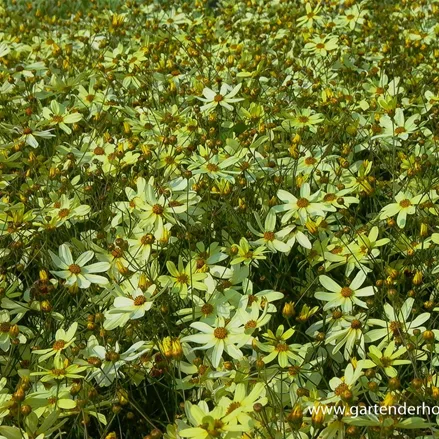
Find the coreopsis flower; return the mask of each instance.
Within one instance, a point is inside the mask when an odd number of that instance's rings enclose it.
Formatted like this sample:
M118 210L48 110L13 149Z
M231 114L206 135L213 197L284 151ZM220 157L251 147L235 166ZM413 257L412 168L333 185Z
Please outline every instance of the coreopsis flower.
M403 110L400 108L396 108L394 118L390 118L387 114L383 115L380 119L380 124L384 131L380 134L373 137L376 138L386 138L391 137L403 140L407 140L410 134L414 132L418 129L416 122L420 117L419 113L411 116L406 120L405 119Z
M322 6L319 4L313 9L311 4L307 2L305 6L306 11L305 15L298 18L297 23L299 27L305 26L311 29L315 24L319 25L323 22L323 17L318 13L322 11Z
M331 36L329 35L324 37L317 36L313 38L305 44L303 51L311 53L316 54L322 57L326 57L328 53L334 50L338 49L338 36Z
M262 246L252 249L251 248L248 241L243 237L240 240L239 245L234 244L234 247L237 251L235 256L230 263L232 265L243 263L246 265L252 265L257 266L259 260L266 259L265 253L266 247Z
M52 100L49 107L44 107L42 111L43 117L48 121L49 125L53 126L57 126L61 129L67 134L71 134L72 132L71 128L67 125L72 124L79 122L82 118L82 114L78 113L69 113L66 108L63 104L59 104L56 100Z
M336 20L336 24L341 27L348 27L350 30L354 30L357 26L361 27L365 21L365 16L368 10L362 9L361 10L359 5L355 5L345 10L343 15L339 15Z
M371 286L360 288L366 279L366 275L363 271L359 271L350 284L347 286L342 287L326 275L319 276L319 281L329 292L316 292L314 296L318 299L328 302L323 309L325 311L334 308L341 308L343 312L348 313L352 312L354 305L364 308L367 308L367 304L358 297L362 297L374 295L376 288Z
M300 198L297 198L290 193L282 189L278 191L277 196L284 204L274 206L272 209L275 213L281 213L285 212L282 218L282 224L287 223L292 217L299 220L301 225L305 224L308 218L313 218L317 216L325 217L327 211L332 212L337 211L335 207L326 205L320 201L320 195L319 191L311 195L310 185L307 183L303 183L300 189Z
M363 366L365 367L372 368L377 366L383 369L387 376L391 378L396 377L398 373L394 366L406 364L411 364L413 360L403 359L398 359L407 352L407 348L403 347L396 348L394 341L391 341L383 351L379 349L373 345L369 346L369 351L368 355L371 360L363 360Z
M14 141L18 144L21 142L23 142L33 148L38 148L39 144L38 139L49 139L57 136L52 133L53 129L46 130L42 129L41 124L29 121L28 126L24 127L16 127L12 128L12 131L20 135L20 137Z
M271 209L266 216L264 225L262 225L259 215L255 214L255 217L259 227L264 232L258 232L249 222L247 224L249 228L259 239L251 242L252 245L263 246L267 248L272 252L281 252L285 253L291 250L291 247L285 242L285 238L291 231L293 227L288 227L279 232L275 232L276 220L276 215Z
M180 256L177 267L172 261L167 261L166 266L170 274L171 275L163 275L158 278L164 288L170 287L171 293L177 294L184 300L192 290L195 289L202 291L207 291L207 286L203 281L209 276L205 273L197 272L197 267L195 259L190 261L185 266L182 258Z
M124 352L120 352L120 344L116 342L114 348L107 347L100 345L96 337L93 335L88 339L87 346L82 352L84 356L84 360L78 360L78 364L87 368L91 368L87 375L87 379L96 381L97 385L101 387L107 387L111 385L115 379L125 377L124 373L120 370L126 365L138 358L146 352L150 351L152 347L143 341L139 341L135 343Z
M137 226L132 233L134 238L127 239L129 246L129 252L135 260L141 263L147 263L150 257L151 253L154 248L158 248L157 236L159 236L157 232L153 234L151 229L147 232L143 229Z
M379 326L379 329L370 329L365 335L366 343L372 343L378 340L383 339L382 343L386 343L397 337L405 339L405 338L413 336L416 329L422 332L426 329L423 324L428 321L430 317L430 313L426 312L417 315L414 319L410 319L411 312L415 301L410 296L403 304L399 310L395 310L394 306L393 306L388 303L384 304L384 313L387 320L378 319L373 317L368 319L368 323L372 326Z
M15 342L18 341L19 344L24 344L27 340L26 336L20 332L20 329L17 323L20 317L20 314L11 321L11 316L7 310L4 309L0 311L0 349L5 352L9 351L11 344L11 340Z
M238 318L233 318L226 324L224 317L218 317L212 326L202 322L194 322L189 326L201 332L201 333L186 336L181 339L182 342L191 342L204 345L193 349L196 350L202 349L207 350L206 354L212 363L213 367L218 368L224 351L234 359L241 359L243 355L240 349L248 340L249 336L244 333L244 328L241 322Z
M426 194L419 194L413 197L410 193L401 191L395 197L396 202L388 204L383 207L379 215L380 219L386 219L397 215L397 223L398 227L403 228L405 227L407 219L407 215L411 215L415 214L417 205L423 202L426 198Z
M232 307L228 302L228 295L215 291L211 292L207 291L203 297L199 297L196 295L188 296L192 303L191 308L184 308L176 311L175 316L183 316L175 323L180 324L188 321L199 320L210 325L213 324L218 317L230 318Z
M138 216L141 220L139 227L144 227L149 228L151 225L156 233L163 234L164 220L168 221L172 224L176 224L177 220L175 216L187 210L187 205L179 203L174 205L163 195L156 196L156 191L151 181L147 183L143 178L139 178L137 182L138 193L132 200L132 202L140 212Z
M323 122L324 119L322 114L313 112L311 109L303 109L296 112L293 117L287 119L282 123L282 127L286 129L287 131L291 131L291 127L296 128L302 128L309 127L313 128L313 126Z
M223 83L220 88L219 92L215 92L215 91L209 88L205 87L203 90L203 98L196 98L206 103L201 107L201 111L209 113L215 109L220 106L230 111L233 111L233 106L230 104L242 101L244 98L235 98L235 97L241 88L242 84L241 83L237 85L233 88L225 83Z
M274 360L277 359L279 366L285 369L291 363L300 362L305 354L304 348L308 347L301 344L288 344L287 341L291 338L295 331L293 327L285 331L283 324L277 327L276 334L269 330L263 335L265 342L256 341L257 347L268 354L262 358L264 363L269 363Z
M179 437L183 438L206 439L212 439L216 437L226 437L232 439L241 437L242 431L246 431L246 427L234 424L230 425L226 422L224 420L226 409L219 405L210 410L205 400L200 400L197 405L193 404L188 401L185 402L185 411L188 422L193 426L181 427L178 432Z
M224 180L234 184L235 180L234 175L239 174L239 170L227 169L232 168L235 164L241 160L240 157L232 156L228 158L221 158L217 155L216 155L206 160L200 156L197 162L190 165L188 169L195 175L199 174L206 175L210 178L214 180Z
M365 345L366 321L366 317L363 313L357 315L347 315L342 319L339 320L336 325L332 326L326 337L325 342L328 345L333 345L332 354L334 355L344 347L344 357L347 361L354 352L355 347L357 352L364 359L366 355Z
M67 331L61 328L56 331L55 336L55 341L51 348L35 350L32 352L40 356L38 361L41 362L55 355L55 359L60 358L63 351L64 351L75 341L76 337L76 332L78 327L78 323L74 322Z
M349 392L353 397L347 399L354 399L360 386L359 379L363 372L362 368L358 366L355 368L350 362L345 369L343 377L334 377L329 381L329 385L332 391L329 394L327 398L320 402L327 404L333 402L337 402L341 401L347 397L346 392Z
M59 247L59 256L48 250L54 264L62 270L50 272L65 280L66 286L77 286L80 288L88 288L92 283L100 285L104 285L108 283L108 279L94 273L100 273L105 272L110 268L110 264L106 262L98 262L90 265L86 265L94 256L94 251L86 251L74 261L72 255L69 245L63 244Z
M238 423L247 427L251 427L255 425L255 419L250 415L254 413L254 406L256 403L262 406L266 405L268 401L266 394L265 384L260 382L255 384L251 391L247 394L248 390L246 384L242 383L238 383L234 392L233 400L226 396L222 397L218 404L226 409L226 414L224 418L224 422Z
M76 364L70 364L69 360L60 358L56 356L53 362L53 366L51 369L47 369L40 366L43 371L39 372L31 372L30 376L41 376L40 381L44 383L46 382L59 381L70 379L82 379L85 377L80 374L88 368L85 366L79 366Z
M105 313L106 319L104 323L104 329L111 330L119 326L123 326L130 320L135 320L144 316L146 312L150 310L155 299L160 295L156 293L156 285L151 285L145 292L138 288L132 291L129 297L121 296L116 297L113 303L113 307Z

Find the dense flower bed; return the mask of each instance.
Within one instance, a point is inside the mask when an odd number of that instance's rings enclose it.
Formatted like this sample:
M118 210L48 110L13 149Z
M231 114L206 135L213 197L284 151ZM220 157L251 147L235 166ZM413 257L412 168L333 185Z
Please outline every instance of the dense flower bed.
M436 415L358 414L360 407L439 404L438 246L439 180L438 144L439 82L438 66L439 4L437 0L327 1L266 0L173 1L38 1L2 0L0 16L0 439L78 438L314 439L438 437Z

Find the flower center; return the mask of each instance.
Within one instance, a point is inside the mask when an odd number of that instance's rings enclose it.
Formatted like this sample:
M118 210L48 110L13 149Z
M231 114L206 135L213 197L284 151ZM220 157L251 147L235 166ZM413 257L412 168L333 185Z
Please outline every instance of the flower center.
M70 210L66 208L63 208L62 210L61 208L58 214L58 215L60 218L64 218L68 216L70 212Z
M74 274L78 274L81 273L81 267L79 265L75 264L71 264L68 268L69 271Z
M104 149L101 147L99 146L95 148L93 152L94 152L95 155L104 155L105 153Z
M208 163L206 167L208 171L213 172L217 172L219 169L218 165L213 163Z
M214 337L218 339L224 339L227 337L228 331L223 327L219 327L214 330Z
M248 321L245 325L245 329L249 329L256 328L257 326L257 322L253 320Z
M329 194L326 194L323 200L326 202L330 202L334 201L337 197L336 195L332 193L327 193Z
M288 372L290 376L295 376L299 375L300 371L300 367L298 366L291 366L290 368L289 366Z
M63 117L59 115L54 115L52 119L54 122L59 123L63 122Z
M177 282L183 284L187 284L189 280L188 274L182 273L178 275L176 279L177 279Z
M265 232L264 235L264 239L267 241L273 241L275 239L275 235L274 232Z
M409 208L407 207L411 206L411 201L407 199L403 199L405 200L400 201L400 203L399 203L402 208Z
M210 303L205 303L201 308L201 310L202 314L206 316L211 314L213 312L214 308Z
M351 297L353 294L353 290L348 287L343 287L341 290L341 295L346 298Z
M384 368L389 367L392 365L393 360L389 357L381 357L380 360Z
M52 349L56 351L60 351L65 347L66 343L64 340L57 340L53 345Z
M153 213L157 215L162 215L164 211L164 207L158 204L155 204L152 208Z
M151 234L147 234L143 236L142 237L140 241L141 241L142 245L149 245L153 243L155 239L153 235Z
M228 407L227 412L226 410L226 415L229 414L241 406L241 403L239 402L232 402Z
M323 43L318 43L317 45L316 43L316 48L319 49L323 49L325 46L325 44Z
M214 101L216 102L220 102L223 101L224 97L220 94L218 94L214 97Z
M394 335L400 335L401 333L402 326L400 322L395 321L391 321L389 326L390 328L390 329Z
M351 328L354 329L359 329L363 326L362 325L361 321L360 321L356 319L351 322Z
M302 116L304 115L298 117L298 121L303 124L304 124L308 123L309 119L309 117L307 116Z
M143 296L137 296L134 300L134 305L136 306L140 306L142 305L147 301L145 297Z
M121 258L123 255L123 250L120 248L115 248L111 253L114 258Z
M341 383L340 385L336 387L335 391L334 391L337 396L339 396L343 394L344 392L349 390L349 386L345 383Z
M9 322L4 322L0 324L0 332L5 333L9 332L11 325Z
M55 368L51 370L51 373L56 376L62 376L66 375L66 370L64 369L59 369Z
M300 198L297 202L297 206L300 208L305 208L309 206L310 204L310 202L305 198Z
M313 157L307 157L304 161L305 164L309 166L314 165L317 161L318 160Z
M404 127L399 127L395 129L395 134L399 134L403 133L407 131Z
M276 345L275 350L279 352L285 352L289 350L289 346L284 342L281 342Z

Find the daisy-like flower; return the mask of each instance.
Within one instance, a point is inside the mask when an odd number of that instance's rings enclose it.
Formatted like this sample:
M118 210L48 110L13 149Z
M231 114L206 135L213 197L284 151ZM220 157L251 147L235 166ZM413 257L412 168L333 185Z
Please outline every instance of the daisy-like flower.
M183 203L179 203L175 205L171 206L169 200L163 195L157 196L152 180L147 183L143 178L139 178L137 184L138 194L130 201L141 211L138 215L141 220L139 227L145 228L154 227L154 232L157 232L160 236L163 232L164 224L164 218L172 224L177 224L176 215L185 212L187 209L187 205Z
M200 156L197 163L190 165L188 169L195 175L199 174L203 174L214 180L224 180L234 184L235 181L233 175L239 174L239 171L235 171L226 168L232 167L241 160L240 157L232 156L228 158L222 159L217 155L216 155L206 160Z
M259 382L254 385L251 391L247 394L246 384L242 383L238 383L235 389L233 400L226 396L222 397L218 404L226 409L225 413L224 422L237 423L250 427L254 425L255 421L251 416L254 412L254 404L257 403L263 406L267 404L268 400L265 394L266 394L265 383Z
M303 226L309 218L317 216L325 217L327 211L336 212L336 207L326 205L319 201L320 193L319 191L311 195L311 191L309 183L303 183L300 189L300 198L297 198L290 193L282 189L278 191L277 196L284 204L275 206L271 209L276 213L281 213L285 212L282 218L282 223L286 223L293 217L298 219Z
M387 321L374 318L369 318L367 323L373 326L379 326L379 329L373 329L367 332L365 335L366 342L371 343L384 338L382 344L386 343L396 337L404 339L414 335L414 330L418 330L422 332L426 329L423 325L430 317L430 313L427 312L419 314L413 321L408 321L414 304L414 298L408 298L397 312L393 306L388 303L384 304L384 311Z
M104 328L107 330L111 330L119 326L123 326L130 320L135 320L144 316L146 312L151 309L154 299L160 294L156 294L156 285L152 285L144 292L139 288L135 289L131 294L130 297L122 296L116 297L113 304L113 308L107 311L105 315L106 319L104 323Z
M80 288L87 288L93 283L100 285L104 285L109 282L107 278L94 274L105 272L110 268L110 264L106 262L99 262L86 266L85 264L92 259L94 255L94 251L86 251L74 261L72 255L69 245L63 244L59 247L59 256L58 256L49 250L50 255L55 265L62 270L50 272L61 278L66 280L66 286L77 286Z
M363 284L366 278L366 274L362 271L359 271L350 284L347 286L342 287L326 275L319 276L320 283L331 292L316 292L314 296L318 299L328 302L323 309L325 311L331 309L340 307L344 313L351 313L355 304L363 308L367 308L367 304L358 297L362 297L374 295L375 287L371 286L360 288Z
M238 318L232 318L226 325L224 317L218 317L214 325L211 326L203 322L195 322L190 325L193 328L201 332L201 333L186 336L181 339L181 342L192 342L204 345L193 349L195 350L202 349L208 350L207 355L212 363L213 367L218 368L224 351L233 358L237 359L241 359L243 355L240 349L248 340L249 336L244 333L244 329L241 322Z
M49 125L57 126L61 129L67 134L71 134L72 132L71 128L67 125L72 124L79 122L82 118L82 114L78 113L68 113L65 106L59 103L55 100L51 100L50 107L43 108L42 113L45 119L49 120Z
M182 259L180 256L177 267L172 261L167 261L166 266L170 274L171 275L163 275L158 278L163 287L170 287L171 293L178 294L183 299L185 299L193 288L202 291L207 291L207 285L202 281L209 276L205 273L197 272L197 265L195 260L191 260L185 267Z
M391 203L383 207L378 218L382 219L386 219L397 215L397 223L398 227L403 228L406 226L407 215L411 215L415 214L417 205L423 202L426 198L426 194L419 194L413 197L410 193L405 193L401 191L395 197L396 203Z
M246 265L258 265L258 260L265 259L267 258L264 255L266 249L263 245L251 250L249 243L243 236L240 240L239 245L234 244L233 248L237 253L230 263L232 265L243 263Z
M129 252L135 260L141 263L147 263L150 257L154 244L158 248L156 236L150 231L148 234L145 230L140 228L133 229L133 234L134 238L127 239L129 246Z
M329 393L328 398L324 399L321 403L327 404L331 402L340 402L345 395L345 391L350 391L355 396L360 385L358 381L361 375L363 374L362 367L357 366L356 369L350 362L346 367L343 378L335 377L329 381L329 385L332 391Z
M371 368L378 366L383 369L387 376L391 378L396 377L398 373L394 366L405 364L410 364L413 362L409 360L398 359L408 351L405 347L400 347L395 350L395 342L391 341L385 349L386 350L382 351L375 346L369 346L369 351L368 355L371 360L364 360L363 363L364 367Z
M192 404L188 401L185 402L185 411L188 421L193 427L190 427L179 429L177 438L211 439L223 437L232 439L236 438L237 439L242 436L242 431L246 431L246 427L234 424L230 425L223 419L226 413L226 409L222 406L217 405L210 411L206 401L200 400L197 405Z
M20 344L24 344L27 340L24 334L20 333L20 329L16 323L19 320L18 315L12 322L10 319L10 313L6 310L0 310L0 349L5 352L7 352L11 345L11 340L17 340Z
M299 27L305 26L309 28L313 27L314 24L318 24L320 25L323 19L323 17L319 15L318 15L322 8L323 7L319 4L313 9L310 3L306 3L305 10L306 8L306 15L302 16L303 17L298 18L297 23Z
M233 88L225 83L223 83L218 93L207 87L203 89L203 98L199 97L197 98L206 104L201 107L201 111L209 113L215 109L220 106L230 111L233 111L233 107L230 103L235 103L243 100L243 98L235 98L235 97L241 88L242 84L241 83L237 85Z
M251 304L250 311L246 310L248 301L245 295L242 299L240 306L237 311L237 315L244 327L247 334L252 334L264 326L269 322L271 318L271 314L268 313L268 303L266 303L261 313L260 307L258 303L254 302Z
M361 26L365 20L364 16L367 14L367 10L361 10L357 4L352 7L345 10L344 15L339 15L336 19L336 24L341 27L349 27L353 31L357 26Z
M324 118L321 113L315 113L309 109L302 109L296 113L292 119L287 119L282 122L282 127L288 131L291 131L291 127L301 128L310 127L312 128L313 126L323 122Z
M332 351L333 356L344 347L344 357L347 361L353 353L355 346L359 355L364 359L366 355L365 346L365 337L364 335L366 327L365 325L366 317L363 313L358 315L346 315L343 320L339 320L336 325L333 326L329 332L325 340L327 344L333 344L335 345Z
M20 137L14 141L17 143L23 142L33 148L37 148L39 145L37 138L45 139L49 139L56 136L50 132L54 129L45 130L41 130L38 124L29 121L28 126L24 127L15 127L11 130L20 135Z
M92 368L87 377L88 381L94 379L99 387L105 387L110 386L117 377L123 378L124 376L120 369L130 362L135 360L143 354L151 350L151 347L143 341L139 341L135 343L128 349L124 352L120 352L120 344L116 342L114 347L107 347L101 346L95 336L93 335L88 339L87 346L82 352L85 360L77 360L78 364L87 368Z
M305 45L303 51L316 54L322 57L326 57L329 52L335 50L339 47L338 44L338 37L334 36L328 36L323 37L317 36L312 39L307 43Z
M287 340L291 338L295 331L295 328L290 328L286 331L284 331L284 326L280 325L274 334L270 329L263 336L266 341L265 343L256 340L257 347L268 354L262 358L263 362L267 364L276 359L281 368L286 368L290 363L299 362L302 360L306 353L304 349L308 347L301 344L288 344Z
M279 232L275 232L276 220L276 215L271 209L268 213L263 226L259 215L255 213L255 217L259 227L263 232L259 232L249 223L246 224L253 233L260 238L255 241L252 241L251 244L254 245L264 246L272 252L281 252L285 253L291 250L291 248L288 244L284 242L286 236L291 232L294 227L292 226L285 228Z
M76 338L76 332L78 327L78 323L74 322L67 331L61 328L56 331L55 336L55 341L51 348L38 350L35 350L32 352L41 356L38 361L41 362L55 355L55 359L56 359L61 357L61 353L67 349L74 341Z
M383 138L392 137L403 140L407 140L410 134L418 129L417 126L416 121L420 118L420 114L414 114L405 121L404 111L400 108L396 108L394 118L390 118L387 114L383 115L380 119L380 126L384 129L383 133L377 135L372 138Z

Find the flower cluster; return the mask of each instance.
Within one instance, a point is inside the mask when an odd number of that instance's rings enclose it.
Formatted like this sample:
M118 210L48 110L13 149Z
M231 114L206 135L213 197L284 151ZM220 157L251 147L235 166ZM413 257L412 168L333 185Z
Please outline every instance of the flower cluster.
M439 148L438 1L300 0L162 0L10 1L0 3L0 439L89 438L239 439L438 438L438 419L430 416L350 415L364 405L439 405L439 323L439 254Z

